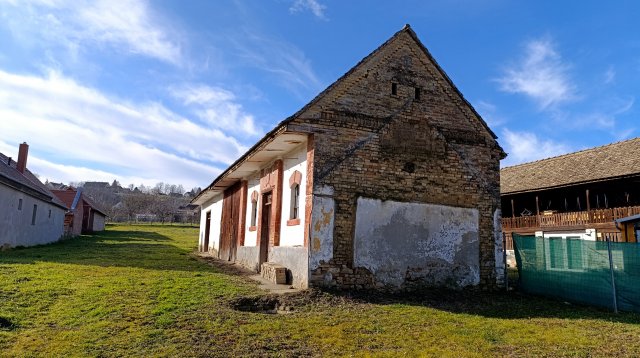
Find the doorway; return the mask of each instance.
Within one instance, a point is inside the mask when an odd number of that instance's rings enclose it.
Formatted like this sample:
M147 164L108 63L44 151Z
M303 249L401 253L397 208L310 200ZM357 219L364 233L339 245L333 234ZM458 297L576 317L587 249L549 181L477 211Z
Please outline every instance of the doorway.
M261 211L260 232L261 234L259 239L260 241L260 249L258 269L261 270L261 264L268 261L268 251L270 231L271 221L272 195L272 191L267 193L263 194Z
M206 214L205 227L204 242L202 250L204 252L208 252L209 244L210 229L211 223L211 211L208 211Z

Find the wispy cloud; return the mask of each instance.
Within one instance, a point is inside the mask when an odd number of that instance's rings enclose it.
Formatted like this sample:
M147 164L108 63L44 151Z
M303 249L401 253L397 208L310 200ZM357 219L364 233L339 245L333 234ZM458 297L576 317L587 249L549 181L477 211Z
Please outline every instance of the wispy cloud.
M32 0L18 3L8 2L1 13L5 22L18 37L27 32L37 38L63 46L75 53L87 45L102 46L109 46L121 53L142 55L177 65L182 62L181 41L175 34L175 30L168 29L150 9L146 1L128 0L110 1L106 0L90 1L53 0L49 1Z
M479 100L474 105L474 107L490 127L495 127L500 126L506 123L508 121L498 113L498 108L493 104L487 101Z
M540 139L535 133L525 131L517 132L507 129L503 129L503 137L506 144L505 149L509 156L502 162L502 166L507 166L555 156L571 152L571 148L566 144L560 142L556 142L550 139Z
M57 165L58 170L70 176L83 173L81 168L89 168L106 173L120 173L121 177L139 178L151 183L159 181L181 183L186 186L204 186L219 172L219 168L234 160L247 149L236 139L213 127L203 126L170 110L159 102L132 103L108 96L92 88L86 87L56 72L50 72L45 76L23 76L0 71L0 131L5 137L28 142L41 153L48 153L46 158L57 158L47 168ZM72 180L92 179L75 176ZM70 178L49 178L53 180L66 180ZM48 175L43 169L40 174ZM225 99L221 98L219 103L224 103Z
M540 109L545 109L577 98L575 86L571 83L568 72L570 66L564 62L552 43L550 39L542 39L528 42L525 47L525 52L519 63L506 68L502 77L497 80L500 84L501 91L526 95L537 103Z
M240 60L244 65L254 67L273 74L276 81L281 85L293 93L300 95L301 90L315 92L320 90L322 86L320 81L314 71L311 62L299 48L285 41L279 40L247 30L242 33L240 37L230 38L236 50Z
M606 84L610 84L614 82L615 80L616 75L616 71L614 67L613 66L609 66L607 70L605 72L603 78L604 76L604 83Z
M309 11L318 18L323 20L327 19L325 14L326 6L322 4L316 0L295 0L289 9L290 13L295 13L300 12Z
M241 105L237 103L235 95L231 92L221 88L217 88L199 84L186 84L182 86L171 88L170 91L174 97L183 101L183 104L190 107L193 113L206 122L214 126L227 132L246 134L255 136L261 133L256 127L254 117L244 111Z

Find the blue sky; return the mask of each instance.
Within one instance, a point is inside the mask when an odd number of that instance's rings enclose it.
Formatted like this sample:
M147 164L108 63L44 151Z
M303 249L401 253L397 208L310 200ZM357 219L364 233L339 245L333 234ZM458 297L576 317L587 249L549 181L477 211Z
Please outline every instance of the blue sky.
M636 99L640 73L640 26L634 17L640 12L640 3L631 1L595 2L477 0L380 2L311 0L215 1L164 1L0 0L0 152L16 157L19 142L30 143L29 169L52 181L99 180L151 185L161 181L192 187L206 185L278 122L295 112L408 22L464 95L490 125L509 157L501 164L506 166L640 136L640 124Z

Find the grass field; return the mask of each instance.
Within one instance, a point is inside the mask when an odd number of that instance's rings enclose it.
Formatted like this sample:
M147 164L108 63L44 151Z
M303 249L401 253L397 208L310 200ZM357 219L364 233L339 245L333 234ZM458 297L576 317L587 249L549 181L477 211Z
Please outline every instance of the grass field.
M244 312L233 309L240 298L264 295L246 276L234 274L231 266L199 260L192 255L197 239L197 228L145 225L141 226L109 226L106 232L45 246L0 252L0 356L105 357L140 356L390 356L448 356L455 357L514 356L640 356L640 315L611 313L517 294L438 291L399 297L368 294L335 294L308 292L288 297L285 303L294 309L290 314L269 314Z

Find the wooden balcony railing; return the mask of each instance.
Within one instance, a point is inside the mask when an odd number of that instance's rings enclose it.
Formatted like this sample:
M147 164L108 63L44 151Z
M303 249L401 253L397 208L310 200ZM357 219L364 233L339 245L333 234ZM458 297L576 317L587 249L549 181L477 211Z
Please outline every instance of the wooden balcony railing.
M603 209L598 209L587 211L556 213L548 215L536 215L516 217L502 217L502 224L503 230L507 230L525 228L542 228L568 226L575 226L599 223L611 223L618 219L633 215L640 214L640 206L627 207Z

